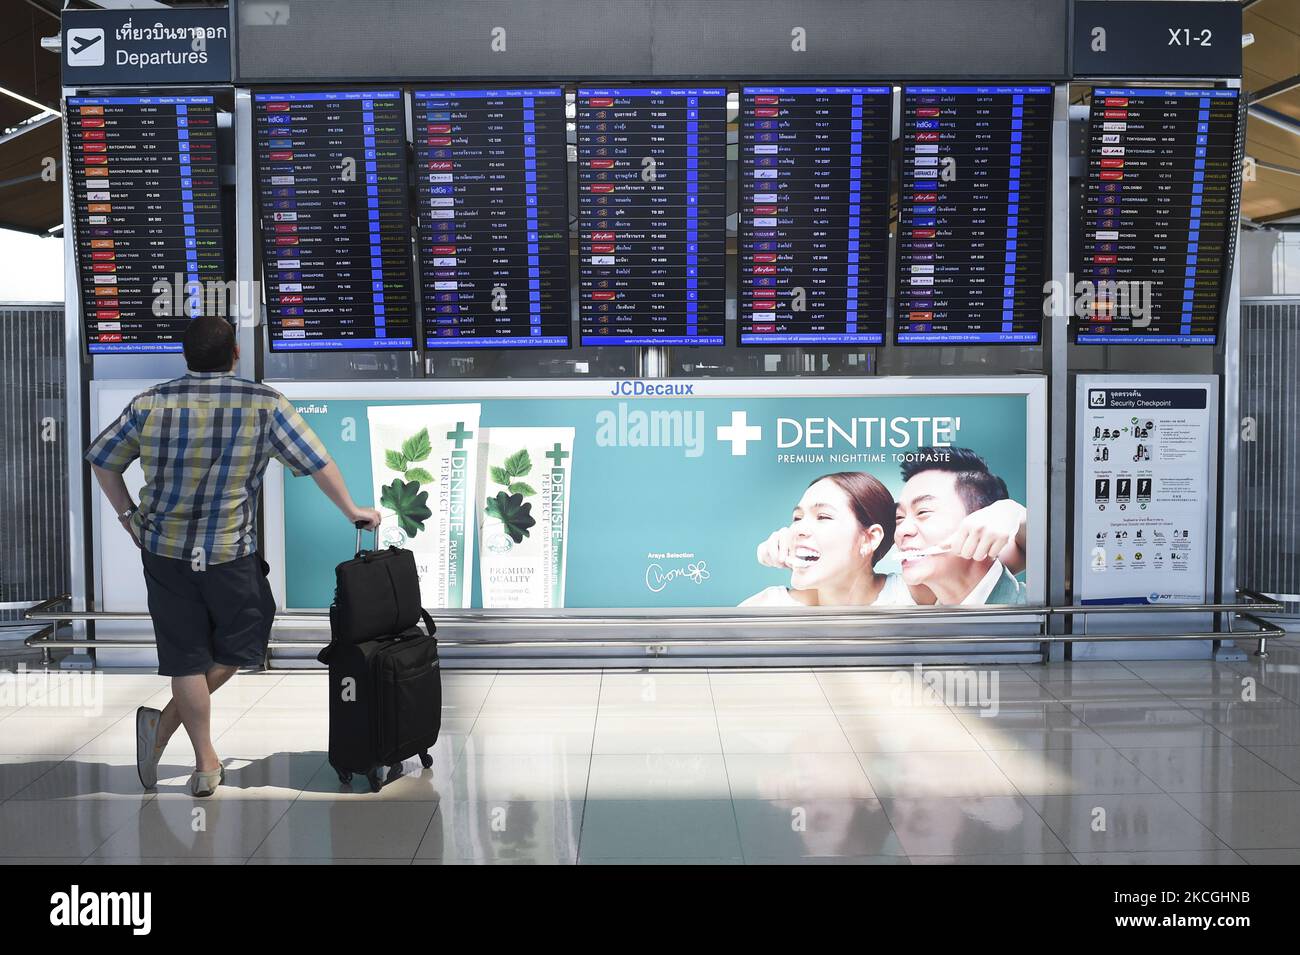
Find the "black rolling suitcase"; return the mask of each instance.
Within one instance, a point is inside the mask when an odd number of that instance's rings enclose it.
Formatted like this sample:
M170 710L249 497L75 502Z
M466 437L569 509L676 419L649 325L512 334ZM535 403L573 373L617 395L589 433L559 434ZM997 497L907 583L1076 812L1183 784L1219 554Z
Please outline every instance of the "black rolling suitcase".
M437 742L441 719L441 679L434 622L419 605L418 581L411 552L392 548L381 552L360 550L361 531L357 531L357 557L338 566L335 604L331 608L331 642L317 657L329 666L329 761L343 783L350 783L355 772L365 774L373 792L401 775L401 761L419 754L426 769L433 764L428 751ZM373 603L377 617L392 622L413 605L417 620L422 619L427 632L414 625L373 638L373 619L364 612L365 605Z

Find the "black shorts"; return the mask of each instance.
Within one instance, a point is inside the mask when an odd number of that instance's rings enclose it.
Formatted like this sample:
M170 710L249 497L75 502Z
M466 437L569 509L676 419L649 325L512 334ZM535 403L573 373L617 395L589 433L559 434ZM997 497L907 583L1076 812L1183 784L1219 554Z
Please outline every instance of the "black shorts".
M160 556L142 550L149 611L153 621L160 675L174 677L204 674L215 664L242 667L263 665L276 608L267 577L270 568L255 554L195 571L190 562Z

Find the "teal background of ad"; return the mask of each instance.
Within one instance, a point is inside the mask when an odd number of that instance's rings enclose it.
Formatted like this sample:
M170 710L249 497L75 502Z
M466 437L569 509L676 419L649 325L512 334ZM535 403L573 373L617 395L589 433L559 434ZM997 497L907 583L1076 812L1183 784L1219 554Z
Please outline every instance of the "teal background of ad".
M789 523L792 509L811 480L837 470L859 470L874 474L896 497L903 484L897 462L833 464L828 457L833 453L908 452L916 445L898 448L777 448L776 418L832 417L846 427L851 417L961 417L961 426L951 444L974 449L1006 483L1013 499L1026 502L1027 398L1023 395L913 395L880 397L802 397L544 398L483 400L480 427L566 426L576 428L571 477L566 606L574 608L657 608L732 607L766 587L789 584L789 572L758 565L755 547L776 529ZM332 600L335 565L352 555L355 533L314 484L284 473L286 606L297 609L326 608ZM371 405L463 403L470 399L350 400L296 398L292 401L335 459L358 505L373 501L367 409ZM683 447L598 447L596 418L602 410L617 414L620 403L630 411L704 412L703 454L691 458ZM732 456L730 444L719 441L715 432L740 411L763 430L762 440L749 443L746 455ZM646 584L647 565L658 562L666 572L703 561L708 579L676 578L655 594ZM778 463L777 454L825 454L825 463ZM473 606L482 606L475 531ZM650 553L694 553L693 559L652 560ZM889 556L876 565L879 572L897 570L896 560ZM343 441L345 419L351 419L355 440ZM1030 524L1045 518L1031 513Z

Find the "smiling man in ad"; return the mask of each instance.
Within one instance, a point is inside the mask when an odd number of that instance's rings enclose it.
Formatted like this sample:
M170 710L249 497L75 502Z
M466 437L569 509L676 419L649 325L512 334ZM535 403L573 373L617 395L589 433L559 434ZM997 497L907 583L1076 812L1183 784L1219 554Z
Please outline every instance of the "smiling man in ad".
M1005 481L990 472L983 458L968 448L926 449L902 467L902 475L906 481L898 503L895 533L904 580L912 589L927 588L939 605L1025 604L1025 589L1013 575L1008 565L1021 569L1025 540L1025 508L1010 498Z
M772 586L742 602L741 606L891 606L1025 603L1024 588L1008 568L1023 570L1027 510L1009 497L1005 482L990 473L983 459L968 448L922 448L901 468L905 483L897 504L880 480L864 472L838 472L813 481L796 507L791 525L776 531L757 548L760 565L791 569L790 587ZM896 546L902 573L879 573L873 568Z

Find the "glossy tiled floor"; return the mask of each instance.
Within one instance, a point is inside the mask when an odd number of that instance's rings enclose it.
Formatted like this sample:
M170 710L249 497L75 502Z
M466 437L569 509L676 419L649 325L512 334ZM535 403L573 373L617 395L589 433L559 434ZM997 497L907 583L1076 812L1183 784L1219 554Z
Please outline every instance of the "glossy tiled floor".
M180 735L167 752L157 793L141 792L134 767L134 707L166 702L165 680L141 674L26 676L18 692L0 695L0 861L245 863L310 862L459 863L489 862L962 863L1300 863L1300 649L1280 642L1266 663L1133 662L947 671L948 689L939 700L926 687L946 671L852 670L446 673L443 733L430 771L408 762L405 776L376 795L340 785L326 761L324 675L241 675L214 697L214 728L228 783L209 801L186 795L189 748Z

